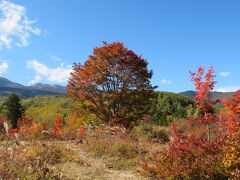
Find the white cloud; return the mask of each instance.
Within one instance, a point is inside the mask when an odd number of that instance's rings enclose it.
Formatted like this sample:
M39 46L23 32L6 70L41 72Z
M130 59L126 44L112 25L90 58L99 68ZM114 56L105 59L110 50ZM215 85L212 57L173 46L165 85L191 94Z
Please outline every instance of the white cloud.
M66 82L69 77L72 70L71 66L67 65L68 66L63 66L65 65L61 64L57 67L53 68L50 68L36 60L32 59L34 60L29 60L27 63L27 68L32 69L35 71L35 78L28 83L33 84L39 82L43 79L51 82L58 83L62 83Z
M220 76L225 77L227 77L231 75L231 73L229 72L220 72Z
M160 82L164 84L168 84L168 85L172 83L170 80L166 80L164 77Z
M0 75L3 75L8 69L9 68L8 63L4 62L0 62Z
M32 79L29 83L29 85L31 85L39 83L42 79L40 75L35 75L34 79Z
M26 14L26 8L23 6L11 3L10 1L2 0L0 2L0 48L6 47L9 48L13 45L21 47L28 46L29 42L29 39L32 34L35 35L40 35L42 31L38 28L31 26L37 21L35 20L29 20Z
M234 92L240 89L240 86L229 86L227 87L221 87L217 89L216 90L216 91L221 92Z

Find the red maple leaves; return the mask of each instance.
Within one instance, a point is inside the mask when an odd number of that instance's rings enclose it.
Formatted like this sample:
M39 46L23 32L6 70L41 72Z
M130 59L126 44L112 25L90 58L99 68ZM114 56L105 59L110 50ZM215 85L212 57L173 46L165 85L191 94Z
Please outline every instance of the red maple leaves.
M153 73L147 69L148 62L130 50L125 47L122 43L116 42L109 44L104 42L103 46L94 48L92 55L89 56L87 60L83 65L79 64L74 64L69 83L67 87L68 91L68 95L74 99L79 101L84 104L84 109L96 115L100 119L106 122L115 119L118 124L123 124L128 127L133 121L135 121L139 119L148 112L150 103L149 99L153 94L154 87L149 83Z
M53 132L56 138L57 137L61 137L63 135L62 126L62 121L60 117L57 117L54 122Z
M191 79L195 86L197 93L195 97L195 101L197 105L202 111L207 112L211 111L213 107L213 106L216 102L215 101L211 101L211 96L210 92L214 89L214 85L216 84L216 81L214 81L214 76L215 78L213 66L211 66L211 67L205 75L204 74L205 70L204 67L199 67L197 72L196 73L192 72L190 72L191 74Z
M233 95L231 99L228 99L224 100L224 104L226 107L228 111L228 114L232 115L236 115L240 116L240 90L236 91Z
M203 115L199 117L200 122L205 123L203 124L208 124L212 122L214 122L218 120L217 116L213 113L214 111L214 106L215 104L220 102L219 100L215 101L211 100L211 92L214 88L214 85L217 83L214 80L215 75L214 74L214 69L212 65L206 74L205 73L205 68L203 67L199 67L197 72L190 72L191 76L191 79L195 86L196 92L195 101L198 107L203 113Z

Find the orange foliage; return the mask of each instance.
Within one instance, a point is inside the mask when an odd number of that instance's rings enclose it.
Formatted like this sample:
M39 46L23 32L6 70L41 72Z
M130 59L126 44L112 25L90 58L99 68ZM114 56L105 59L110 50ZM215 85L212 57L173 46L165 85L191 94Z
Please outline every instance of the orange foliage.
M232 133L228 133L223 150L224 160L223 158L223 163L227 170L230 174L232 179L240 179L240 121L233 121L232 124L231 130L230 132Z
M205 76L205 80L203 82L204 68L200 67L197 73L191 73L193 82L195 83L197 94L195 100L199 108L203 111L204 115L197 118L201 121L212 126L214 125L216 137L212 139L208 138L208 141L204 135L204 128L201 128L201 124L197 124L192 120L187 121L189 128L185 127L182 129L174 125L172 129L172 134L173 138L168 148L154 153L149 160L143 165L143 169L148 173L155 177L162 179L229 179L227 178L236 179L240 179L240 99L240 91L236 92L231 99L224 101L227 111L225 115L223 111L219 114L213 114L213 106L216 102L210 100L210 91L213 90L214 84L216 83L213 79L213 68L211 68Z
M203 67L199 67L197 73L191 72L191 77L193 82L194 82L197 93L195 97L195 101L198 106L202 111L208 113L206 112L212 111L213 107L213 105L216 103L213 101L211 101L210 97L210 93L213 89L215 84L216 84L216 81L213 80L215 76L213 67L210 68L208 72L204 75L205 70Z
M60 117L57 117L54 122L53 133L54 136L58 138L63 137L64 136L64 132L62 128L62 121Z
M19 129L19 131L18 131L21 137L21 138L28 139L39 138L42 134L42 133L45 129L45 127L40 123L34 120L31 117L25 116L21 118L18 123Z
M143 169L149 174L156 178L163 179L173 178L171 179L210 179L225 178L225 174L224 170L221 166L221 149L222 143L217 141L207 141L207 139L203 137L194 137L183 132L177 127L173 125L173 139L169 147L160 151L153 153L150 159L143 165Z
M148 63L142 57L137 55L132 51L126 48L123 43L115 42L111 44L104 42L104 46L94 48L93 54L89 56L87 60L83 65L79 64L74 64L69 83L67 87L68 95L74 99L84 103L84 108L94 114L100 119L106 122L115 118L117 125L122 123L126 126L130 126L135 121L139 120L144 114L148 112L149 108L150 97L152 97L154 87L149 83L153 73L147 69Z
M235 92L232 98L224 101L225 107L226 105L227 113L226 120L224 124L224 127L226 130L225 145L223 149L224 158L223 161L224 166L225 166L230 174L232 179L239 179L240 177L240 90L236 92Z
M228 114L238 116L240 116L240 90L239 90L234 93L232 98L224 100L224 104L226 107L228 111Z
M77 117L75 115L71 115L73 116L70 116L67 122L67 126L65 127L64 128L64 133L65 139L75 139L77 136L78 131L77 128L78 130Z
M85 126L83 125L82 124L79 128L79 132L78 133L77 138L81 140L86 136L86 130L87 130Z

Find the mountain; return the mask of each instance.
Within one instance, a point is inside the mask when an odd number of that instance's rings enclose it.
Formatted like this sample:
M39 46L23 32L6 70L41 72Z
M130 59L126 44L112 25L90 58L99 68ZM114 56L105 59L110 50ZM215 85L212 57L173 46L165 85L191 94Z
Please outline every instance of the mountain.
M66 87L59 85L52 85L39 83L31 86L25 86L21 84L13 82L3 77L0 77L0 96L7 96L13 93L16 93L25 98L30 97L41 95L65 95L66 93ZM222 99L231 97L233 93L231 92L227 93L217 92L212 92L211 95L212 99L215 100L222 100ZM190 98L194 99L195 95L196 95L196 91L187 91L179 93L179 94L190 97Z
M3 77L0 77L0 87L4 87L19 88L25 88L25 86L11 81Z
M211 96L212 100L223 100L223 99L232 97L233 93L234 92L225 92L227 93L219 92L211 92ZM186 91L184 92L178 93L186 96L187 96L193 99L194 99L195 95L196 95L196 91Z
M66 87L59 85L52 85L39 83L31 86L29 87L34 90L38 90L49 91L58 93L62 94L66 94Z
M13 93L16 93L23 97L28 98L26 97L31 97L39 95L65 95L66 93L66 87L58 85L53 85L43 84L39 83L31 86L25 86L18 83L13 82L3 77L0 77L0 96L7 96Z

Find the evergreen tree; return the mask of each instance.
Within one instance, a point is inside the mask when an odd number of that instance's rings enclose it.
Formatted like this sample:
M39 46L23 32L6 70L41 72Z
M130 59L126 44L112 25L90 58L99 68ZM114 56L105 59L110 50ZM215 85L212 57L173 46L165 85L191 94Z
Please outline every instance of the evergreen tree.
M192 111L195 112L195 105L193 100L189 98L188 97L173 93L163 92L159 92L156 99L157 99L157 102L154 102L154 106L156 107L152 107L152 113L156 123L160 125L164 125L166 126L170 124L174 119L183 118L184 118L188 117Z
M4 109L5 109L8 120L10 123L12 128L17 128L18 126L18 122L19 118L21 118L24 114L24 110L20 102L21 101L20 97L16 94L11 94L6 100L4 103Z

